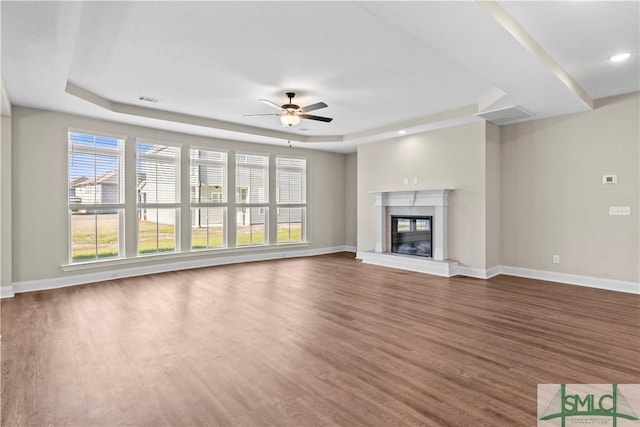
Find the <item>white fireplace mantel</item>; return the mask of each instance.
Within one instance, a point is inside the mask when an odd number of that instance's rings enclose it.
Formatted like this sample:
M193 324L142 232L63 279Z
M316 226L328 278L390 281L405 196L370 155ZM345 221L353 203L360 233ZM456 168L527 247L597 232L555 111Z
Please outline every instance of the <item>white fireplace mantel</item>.
M365 262L447 276L456 275L457 263L447 260L447 220L448 194L452 189L405 189L394 191L376 191L370 192L374 197L374 217L376 233L376 239L375 250L371 252L363 252L359 257ZM389 253L387 240L388 230L390 223L387 218L390 212L394 214L413 215L427 215L432 216L432 258L427 258Z
M404 214L411 214L411 208L430 207L434 208L432 231L432 242L433 260L442 261L447 258L447 218L448 194L451 189L416 189L414 190L388 191L372 192L375 199L375 211L376 241L375 252L380 253L388 252L386 245L388 231L386 218L388 207L405 207Z

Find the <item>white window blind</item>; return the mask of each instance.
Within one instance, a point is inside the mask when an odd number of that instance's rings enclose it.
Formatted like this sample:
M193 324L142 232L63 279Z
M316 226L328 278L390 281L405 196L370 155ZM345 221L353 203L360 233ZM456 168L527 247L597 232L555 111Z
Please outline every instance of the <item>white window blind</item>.
M269 199L268 180L269 157L261 155L251 155L238 153L236 156L236 202L242 204L268 204Z
M227 202L227 153L216 151L197 149L190 149L190 176L191 204L218 204Z
M306 159L301 159L276 157L276 183L277 189L276 196L277 198L276 202L280 205L291 204L306 204Z
M68 132L68 158L69 162L68 177L68 199L70 228L70 261L75 262L120 256L122 252L121 226L123 222L124 196L124 139L78 132Z
M137 185L139 194L138 203L147 205L160 204L174 204L180 202L180 196L179 192L180 184L179 174L180 148L172 146L158 144L146 142L137 142Z

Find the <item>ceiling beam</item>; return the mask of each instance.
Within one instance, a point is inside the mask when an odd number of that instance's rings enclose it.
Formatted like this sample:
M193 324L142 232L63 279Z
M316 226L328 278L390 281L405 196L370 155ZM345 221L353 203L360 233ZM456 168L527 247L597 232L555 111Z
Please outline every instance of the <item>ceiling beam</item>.
M523 27L500 6L496 1L488 0L478 0L477 3L523 46L535 56L564 84L590 108L594 109L594 101L578 83L539 45Z

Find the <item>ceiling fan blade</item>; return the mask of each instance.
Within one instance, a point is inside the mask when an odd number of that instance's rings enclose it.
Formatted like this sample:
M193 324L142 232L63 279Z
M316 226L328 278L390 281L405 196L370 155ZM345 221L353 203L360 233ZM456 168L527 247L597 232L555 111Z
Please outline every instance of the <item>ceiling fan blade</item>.
M301 110L304 114L305 113L319 109L328 107L329 106L325 103L323 102L319 102L302 108Z
M276 109L280 111L283 111L283 108L280 106L276 104L271 101L264 99L260 99L260 101L271 107Z
M331 118L313 115L305 114L300 114L299 117L307 119L325 122L330 122L334 119Z
M273 113L266 113L262 114L250 114L242 115L245 117L265 116L278 116L281 114Z

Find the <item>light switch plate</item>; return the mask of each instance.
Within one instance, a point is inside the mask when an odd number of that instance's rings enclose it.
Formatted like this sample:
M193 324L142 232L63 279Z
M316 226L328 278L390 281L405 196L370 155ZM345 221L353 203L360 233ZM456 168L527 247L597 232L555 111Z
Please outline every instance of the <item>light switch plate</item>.
M630 215L630 207L613 207L613 206L609 208L609 215Z

